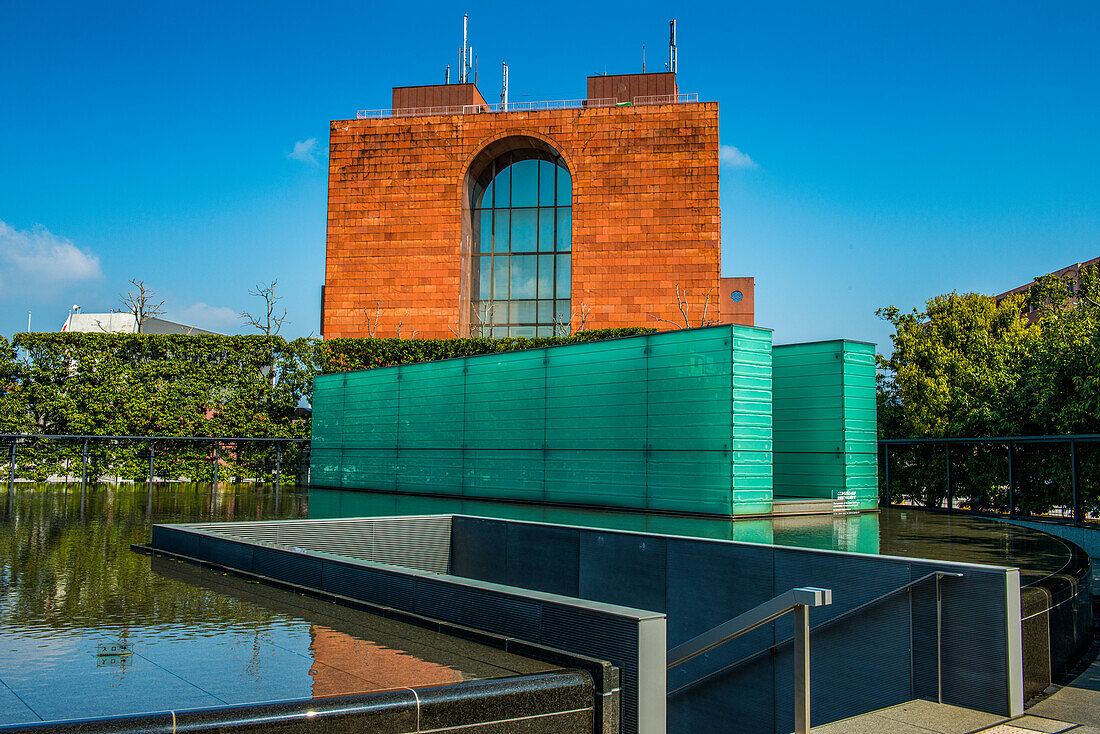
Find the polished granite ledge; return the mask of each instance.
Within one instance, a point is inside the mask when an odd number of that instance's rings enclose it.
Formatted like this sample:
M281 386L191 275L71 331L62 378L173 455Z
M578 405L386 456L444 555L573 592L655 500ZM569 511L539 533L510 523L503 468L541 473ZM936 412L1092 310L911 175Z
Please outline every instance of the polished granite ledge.
M416 732L466 732L472 734L522 733L527 734L585 734L611 731L597 728L594 713L595 694L591 676L580 670L559 671L417 689L402 689L371 694L174 712L170 711L134 716L66 721L0 727L0 732L23 732L39 734L171 734L178 732L278 732L282 734L350 734L369 731L373 734L412 734Z

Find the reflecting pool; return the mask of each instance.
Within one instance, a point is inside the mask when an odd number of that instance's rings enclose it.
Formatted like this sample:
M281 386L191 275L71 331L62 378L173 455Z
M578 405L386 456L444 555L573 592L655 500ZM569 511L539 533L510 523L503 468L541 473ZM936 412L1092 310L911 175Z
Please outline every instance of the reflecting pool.
M133 552L129 545L148 542L151 523L307 518L308 494L294 490L227 484L213 492L209 486L162 484L149 491L145 485L94 485L82 494L79 485L16 484L14 493L3 492L0 531L0 725L329 696L535 672L550 666L440 635L202 569ZM121 644L133 646L129 655L102 654Z
M932 512L915 508L885 508L880 512L840 515L812 515L751 519L734 519L600 510L404 494L313 488L309 494L311 519L417 514L462 514L623 530L875 554L1020 567L1022 583L1026 585L1058 573L1073 561L1069 545L1054 536L988 519Z

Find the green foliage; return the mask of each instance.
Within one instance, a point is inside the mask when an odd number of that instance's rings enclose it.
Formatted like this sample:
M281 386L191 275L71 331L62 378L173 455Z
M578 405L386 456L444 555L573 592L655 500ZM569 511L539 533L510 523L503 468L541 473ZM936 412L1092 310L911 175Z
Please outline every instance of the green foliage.
M317 374L650 333L654 328L588 330L567 338L413 340L385 339L286 340L277 336L206 336L70 333L18 334L11 345L0 336L0 432L54 435L309 438L309 418L295 418L295 408L312 400L312 377ZM57 475L80 476L83 441L27 440L17 446L17 476L42 481ZM87 468L90 481L102 477L142 480L149 478L149 442L99 440L89 442ZM156 477L211 481L214 474L213 444L162 440L153 445ZM219 479L252 478L270 480L275 472L275 447L221 442L217 464ZM288 444L282 448L282 473L290 481L301 462L303 447Z
M1100 433L1100 278L1094 265L1083 269L1075 281L1041 276L1025 295L1007 298L999 303L989 296L950 294L929 299L923 312L902 313L892 306L877 312L894 326L893 351L889 358L879 357L880 374L878 395L880 435L885 438L980 437ZM1072 504L1068 489L1070 473L1068 444L1017 445L1012 456L1016 511L1037 514ZM1007 511L1008 458L1005 446L955 445L950 452L953 496L974 510ZM891 448L891 488L895 500L904 497L934 506L943 500L946 453L943 447L914 446ZM1078 445L1078 491L1086 512L1100 512L1100 451L1094 445Z
M1003 435L1013 426L1015 398L1020 378L1018 366L1034 348L1036 335L1021 316L1022 299L1016 297L997 302L992 298L976 294L957 295L953 293L928 300L924 312L903 313L891 306L876 312L895 327L893 354L888 358L879 357L879 366L885 373L879 384L882 425L888 437L935 437Z
M485 338L432 339L365 338L361 339L343 338L325 340L316 344L315 365L317 373L322 374L485 354L653 333L657 329L638 327L634 328L604 329L583 331L568 337L489 339Z
M34 425L44 434L290 437L308 437L308 424L292 422L293 411L308 390L312 374L304 374L305 364L298 354L306 345L267 336L199 336L67 333L18 334L13 343L21 353L18 376Z
M20 365L14 349L5 337L0 336L0 433L16 433L25 432L31 429L30 416L20 378Z

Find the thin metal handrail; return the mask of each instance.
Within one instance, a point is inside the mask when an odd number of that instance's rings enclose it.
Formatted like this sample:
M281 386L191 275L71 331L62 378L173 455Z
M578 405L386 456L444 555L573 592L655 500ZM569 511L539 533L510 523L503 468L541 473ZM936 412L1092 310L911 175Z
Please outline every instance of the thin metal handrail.
M790 590L748 610L669 650L667 654L667 669L671 669L717 647L775 620L798 607L822 606L832 604L831 590L814 587L802 587Z
M521 102L472 104L426 107L412 107L357 110L356 119L387 119L403 117L435 116L570 109L585 109L626 106L640 106L658 104L671 104L694 103L699 101L699 93L685 93L672 95L651 95L634 97L632 101L623 103L617 98L574 99Z
M794 651L795 661L793 674L795 734L810 734L810 690L811 686L809 642L810 638L809 608L832 604L832 590L815 587L800 587L788 591L732 618L667 651L667 669L671 669L727 642L773 621L790 612L794 617Z
M155 470L154 459L156 442L188 441L195 442L213 442L213 483L218 485L218 451L220 444L231 444L238 447L243 443L256 443L274 445L276 452L274 472L276 486L280 485L281 475L283 446L293 444L309 446L312 440L303 438L262 437L159 436L102 435L82 434L22 434L8 433L0 435L0 442L5 443L9 446L9 458L8 487L9 495L14 489L16 479L17 447L20 443L29 443L45 439L82 441L81 462L81 486L82 492L87 482L88 449L90 441L128 441L148 444L149 452L148 481L151 487L155 480Z
M886 445L935 444L961 443L966 444L992 443L996 444L1019 443L1062 443L1072 441L1100 441L1100 434L1063 434L1061 435L1043 435L983 437L933 438L914 438L878 439L877 443L881 446Z
M80 439L162 441L167 440L218 441L223 442L246 441L279 442L292 442L299 443L310 442L309 438L261 437L219 437L197 436L172 436L150 435L143 436L123 435L66 434L17 434L5 433L0 435L0 439Z
M957 572L934 571L895 589L889 591L812 627L809 631L816 632L829 627L864 610L904 591L910 590L917 585L935 577L937 581L937 642L938 678L942 679L941 622L942 609L940 596L938 592L938 582L941 577L961 577L965 575ZM748 663L792 642L795 638L791 637L749 655L669 691L667 695L670 697L684 690ZM942 700L942 689L939 696Z

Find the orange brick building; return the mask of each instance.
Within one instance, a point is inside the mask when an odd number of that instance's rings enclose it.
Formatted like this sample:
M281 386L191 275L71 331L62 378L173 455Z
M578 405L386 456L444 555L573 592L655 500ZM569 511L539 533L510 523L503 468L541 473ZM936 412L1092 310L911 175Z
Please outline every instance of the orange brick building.
M705 305L707 322L752 323L752 278L720 279L718 103L689 101L678 93L674 73L590 77L587 99L568 103L488 105L473 84L394 88L393 109L331 123L326 277L322 297L322 334L327 337L403 336L450 337L457 335L546 336L586 328L684 325L683 307L693 327L700 325Z

